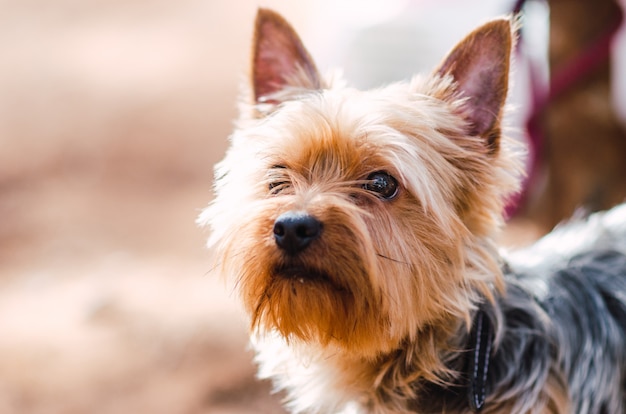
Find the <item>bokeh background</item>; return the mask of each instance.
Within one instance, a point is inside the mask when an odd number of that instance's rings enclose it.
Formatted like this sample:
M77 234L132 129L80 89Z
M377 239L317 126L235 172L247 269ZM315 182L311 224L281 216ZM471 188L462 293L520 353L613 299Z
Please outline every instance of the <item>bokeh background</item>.
M0 0L0 414L9 413L152 413L212 413L216 414L281 413L277 396L270 395L270 385L255 380L251 353L247 349L246 323L234 296L214 272L205 246L206 232L194 225L197 214L211 199L212 165L223 156L236 111L238 84L245 79L254 16L259 5L277 9L295 25L321 68L344 66L346 75L356 86L370 86L403 78L432 66L466 32L486 18L509 11L512 2L503 0L338 1L240 0ZM540 44L546 33L540 11L534 36ZM524 79L518 81L520 116L524 116ZM538 45L534 52L540 59L545 50Z

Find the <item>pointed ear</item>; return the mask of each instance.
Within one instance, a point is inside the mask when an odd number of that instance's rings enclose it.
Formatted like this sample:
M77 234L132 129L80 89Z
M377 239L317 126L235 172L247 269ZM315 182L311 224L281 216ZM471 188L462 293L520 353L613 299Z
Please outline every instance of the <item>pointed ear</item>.
M502 18L489 22L473 31L454 47L435 72L441 77L448 75L455 79L457 90L466 100L463 107L463 112L471 126L470 134L485 137L490 152L495 153L499 147L500 123L507 94L511 50L515 39L513 33L516 28L510 18Z
M257 13L253 47L252 74L253 98L256 103L279 103L270 96L289 86L299 87L315 90L321 87L320 77L313 61L296 32L284 18L271 10L260 8Z

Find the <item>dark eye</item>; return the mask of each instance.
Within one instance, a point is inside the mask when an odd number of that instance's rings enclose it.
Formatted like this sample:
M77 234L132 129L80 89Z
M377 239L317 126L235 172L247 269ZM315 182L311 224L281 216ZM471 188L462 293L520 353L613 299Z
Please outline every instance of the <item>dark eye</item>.
M277 194L281 192L289 183L285 181L275 181L277 182L273 182L269 183L268 188L271 194Z
M363 186L363 188L374 193L378 196L387 200L392 199L398 194L399 187L396 179L388 173L383 171L371 173L367 178L367 182Z
M283 171L286 167L281 165L274 165L270 171L269 176L269 181L268 188L271 194L277 194L287 186L289 185L289 182Z

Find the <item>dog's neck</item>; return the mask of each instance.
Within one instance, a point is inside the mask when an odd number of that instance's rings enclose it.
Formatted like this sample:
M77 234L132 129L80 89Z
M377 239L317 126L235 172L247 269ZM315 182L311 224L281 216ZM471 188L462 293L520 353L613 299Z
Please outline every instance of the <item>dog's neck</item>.
M468 403L473 412L477 412L481 410L485 402L487 391L487 383L489 370L489 366L494 337L494 332L492 323L484 308L480 308L475 315L472 328L468 347L471 351L468 364L467 365L466 376L468 380L467 389Z
M307 409L307 401L316 401L325 403L319 412L338 412L350 401L355 401L371 413L383 410L400 413L431 412L437 407L446 412L467 412L480 407L490 391L488 382L491 378L485 376L491 344L501 322L498 307L485 304L472 314L472 329L468 330L466 323L459 320L445 332L426 326L415 341L404 340L395 350L373 358L362 358L343 350L331 347L322 347L298 341L286 341L277 335L268 333L253 337L253 343L258 350L257 361L261 365L260 378L274 378L278 389L285 389L294 409ZM434 371L432 367L438 367L438 371Z
M433 349L435 338L426 328L423 335L431 339L409 343L405 343L395 351L385 354L374 360L355 359L342 353L333 354L333 360L342 359L343 363L334 366L342 367L340 376L344 376L344 382L354 388L353 393L367 396L364 405L374 413L378 406L404 413L407 408L412 412L431 412L434 407L440 406L442 410L474 411L480 412L489 391L488 384L489 358L493 344L497 318L491 306L484 305L474 313L472 328L469 333L464 323L458 323L453 340L449 338L445 347L440 345L437 357L444 362L444 369L435 373L427 367L432 365L427 348ZM404 406L397 404L403 400ZM358 370L354 366L361 366Z

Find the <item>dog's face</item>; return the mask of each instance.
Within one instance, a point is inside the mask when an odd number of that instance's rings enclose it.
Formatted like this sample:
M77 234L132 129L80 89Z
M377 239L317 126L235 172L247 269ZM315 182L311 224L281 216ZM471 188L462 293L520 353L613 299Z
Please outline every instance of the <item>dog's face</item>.
M226 158L216 167L216 200L199 219L212 227L211 245L216 251L219 268L233 279L256 329L277 332L287 340L333 347L370 358L435 329L457 329L460 320L468 320L475 302L499 284L497 264L493 262L488 239L500 223L504 198L517 188L517 166L500 134L500 121L507 88L512 32L510 20L496 20L475 31L462 41L430 76L368 92L335 86L323 79L293 29L277 14L261 9L257 18L253 54L251 106L244 110Z

